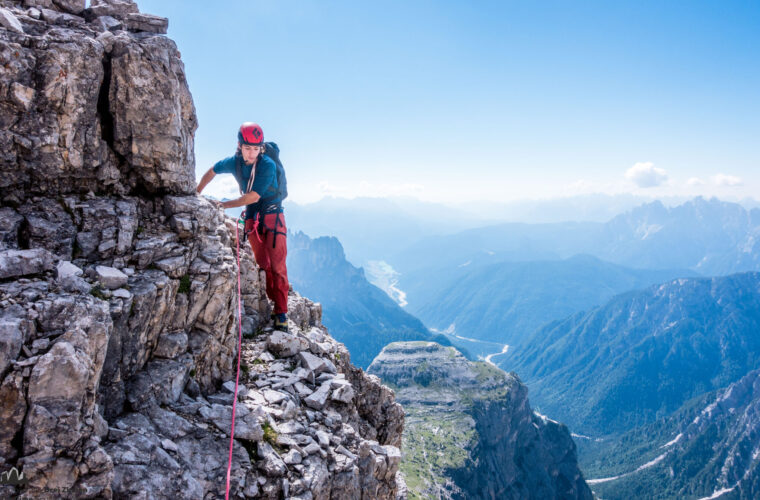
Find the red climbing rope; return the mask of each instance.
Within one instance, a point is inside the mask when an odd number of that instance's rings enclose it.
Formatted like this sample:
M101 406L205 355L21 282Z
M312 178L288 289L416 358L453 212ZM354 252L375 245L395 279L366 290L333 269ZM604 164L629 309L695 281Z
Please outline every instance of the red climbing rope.
M225 500L229 500L230 482L234 437L236 406L238 392L238 388L240 368L240 363L242 347L242 329L241 294L240 261L239 219L235 221L236 237L237 280L238 316L239 335L238 340L238 348L237 369L234 396L232 410L231 428L230 437L229 454L226 478L226 483Z

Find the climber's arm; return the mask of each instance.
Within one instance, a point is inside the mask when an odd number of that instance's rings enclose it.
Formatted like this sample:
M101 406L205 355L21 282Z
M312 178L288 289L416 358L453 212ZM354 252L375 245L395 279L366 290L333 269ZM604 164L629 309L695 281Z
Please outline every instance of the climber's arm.
M213 167L205 173L198 184L196 190L199 195L206 186L214 178L216 174Z
M255 203L260 200L260 195L254 191L251 191L236 199L223 202L220 204L224 208L232 208L239 207Z

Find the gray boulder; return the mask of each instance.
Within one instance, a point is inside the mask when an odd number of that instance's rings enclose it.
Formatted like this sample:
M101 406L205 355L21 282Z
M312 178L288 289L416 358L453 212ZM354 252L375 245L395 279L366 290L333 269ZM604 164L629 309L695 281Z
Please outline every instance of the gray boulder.
M95 269L97 280L105 287L112 290L120 288L126 285L128 281L128 276L116 268L105 266L97 266Z
M24 335L26 318L10 315L0 316L0 378L4 375L11 364L11 362L16 360L21 350L21 348L25 340Z
M322 383L322 385L315 392L308 396L303 400L306 405L312 408L317 410L321 410L325 407L330 391L331 385L330 381L327 381Z
M114 42L112 50L112 70L109 94L109 105L113 119L114 151L127 159L139 181L148 191L155 192L161 189L178 194L193 194L195 189L195 162L193 152L193 135L197 125L195 110L186 82L184 68L174 42L164 37L149 37L136 42L130 38L119 36ZM156 101L155 95L162 95L161 101ZM156 68L161 68L162 73L158 73Z
M73 264L69 261L62 261L57 264L56 269L56 278L59 280L65 279L73 277L78 277L83 275L83 270Z
M0 279L4 279L29 275L39 274L45 271L52 270L54 257L51 253L44 249L37 248L26 250L8 250L0 251Z
M336 373L336 369L333 363L327 359L313 355L309 352L299 352L298 356L301 362L302 367L316 375L323 373Z
M308 348L308 341L292 334L280 331L275 331L268 337L267 344L270 351L282 357L290 357Z
M4 8L0 8L0 26L18 33L24 33L23 27L14 14L9 10Z
M235 438L255 442L263 439L263 431L256 414L251 412L245 405L236 405L235 432ZM204 418L211 421L217 428L228 436L231 430L232 418L232 407L216 404L209 407L202 407L199 412Z
M91 0L89 8L84 11L85 18L91 20L103 16L107 16L119 19L123 19L130 14L139 12L138 6L133 2L129 0Z
M169 332L161 334L158 339L158 343L153 352L153 357L168 358L175 358L186 351L188 347L188 336L186 332L180 331L178 332Z
M86 6L86 0L53 0L53 4L57 7L65 12L78 15L82 13Z
M125 25L130 31L145 32L160 34L166 34L168 27L168 19L161 17L147 14L133 13L129 13L124 20Z

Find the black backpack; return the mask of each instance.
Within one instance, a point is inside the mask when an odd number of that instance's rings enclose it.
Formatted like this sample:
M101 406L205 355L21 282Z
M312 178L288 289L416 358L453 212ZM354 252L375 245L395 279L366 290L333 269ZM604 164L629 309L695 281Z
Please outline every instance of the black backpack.
M279 158L279 148L275 142L266 142L264 154L272 159L277 166L276 175L278 185L278 189L275 198L279 204L288 197L287 187L287 182L284 168Z

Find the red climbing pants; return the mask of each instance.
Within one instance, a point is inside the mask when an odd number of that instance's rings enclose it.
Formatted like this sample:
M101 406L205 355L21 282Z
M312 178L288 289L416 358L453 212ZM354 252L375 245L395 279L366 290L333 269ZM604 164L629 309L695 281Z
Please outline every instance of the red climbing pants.
M263 216L264 220L257 225L254 220L246 220L245 229L257 263L261 269L265 271L266 277L266 294L274 303L274 314L287 313L288 309L288 297L289 285L286 266L287 248L286 235L287 231L283 213L270 213Z

